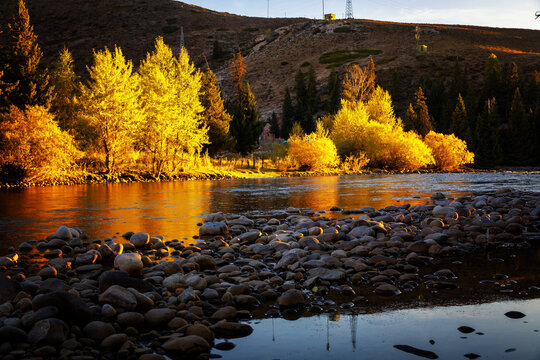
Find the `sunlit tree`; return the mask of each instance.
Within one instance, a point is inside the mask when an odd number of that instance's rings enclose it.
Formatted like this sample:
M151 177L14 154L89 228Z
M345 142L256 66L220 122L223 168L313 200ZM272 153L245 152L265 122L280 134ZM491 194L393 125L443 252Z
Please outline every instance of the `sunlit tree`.
M72 56L68 49L65 46L60 53L51 74L51 82L54 88L54 92L51 107L51 111L55 116L57 122L62 130L75 133L77 127L76 120L77 105L75 99L78 89L77 84L78 78L74 70L74 64Z
M94 144L98 153L102 154L104 158L105 168L108 173L118 172L129 159L142 118L142 113L140 103L140 90L138 77L132 73L132 63L125 60L120 48L115 47L114 52L110 52L106 47L103 51L94 52L94 64L88 68L89 74L89 79L86 85L81 86L81 94L79 100L81 104L80 116L86 122L94 134Z
M239 49L233 56L230 67L230 71L233 85L233 89L237 92L237 97L240 97L243 90L244 84L244 78L247 72L247 67L243 55Z
M401 125L401 122L396 118L392 104L391 98L389 93L381 87L377 86L373 92L370 98L366 103L366 109L369 116L370 120L380 122L378 123L388 124L392 126Z
M457 170L460 166L473 163L474 159L474 154L468 151L466 143L452 134L446 135L430 131L424 138L424 142L430 147L434 160L435 165L439 170L448 171Z
M224 104L221 94L221 90L217 84L217 76L208 68L202 79L202 85L200 93L201 104L204 109L202 114L204 122L208 128L209 143L206 147L212 155L220 151L230 148L234 143L232 138L229 133L230 122L232 118L226 110Z
M192 154L199 152L207 141L207 129L200 114L204 109L200 104L201 75L189 61L187 50L183 47L178 58L174 57L170 48L164 42L160 36L156 39L154 51L147 54L139 69L139 78L141 93L140 99L144 112L143 118L140 128L140 138L144 146L144 151L150 154L152 165L152 171L157 177L166 169L171 172L175 172L185 153Z
M320 123L318 123L315 132L301 136L295 135L291 136L288 152L289 157L297 164L300 169L305 170L322 170L335 167L339 164L339 159L335 145L329 137L328 133Z
M3 176L10 175L6 169L20 169L20 178L14 180L40 184L66 180L74 176L75 161L80 158L82 154L76 147L72 136L60 129L52 114L45 108L41 106L28 106L24 111L12 105L9 112L0 115L0 141L3 145L0 149L0 166L2 170Z
M33 27L30 23L30 19L28 11L23 0L19 0L17 13L13 18L12 23L8 24L9 34L9 39L6 51L6 66L4 76L4 81L13 87L10 92L4 91L0 106L5 107L12 105L22 108L28 105L42 105L46 107L50 105L52 89L49 85L49 77L47 69L40 65L42 54L37 41L37 35L34 34Z
M368 101L375 88L376 75L375 74L375 66L371 58L367 66L363 67L356 64L351 65L347 70L347 73L342 84L342 99L352 102L357 101Z

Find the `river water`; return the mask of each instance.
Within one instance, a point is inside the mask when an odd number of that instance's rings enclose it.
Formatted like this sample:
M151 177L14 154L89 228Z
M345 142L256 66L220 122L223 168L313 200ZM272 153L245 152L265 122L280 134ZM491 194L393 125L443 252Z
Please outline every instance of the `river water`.
M207 181L188 181L153 183L103 184L46 187L0 190L0 254L4 254L10 246L15 246L23 241L43 239L61 225L81 227L92 239L118 235L128 231L142 231L172 239L188 240L198 233L197 223L201 221L205 214L221 211L229 215L245 215L249 217L282 217L285 209L290 206L317 211L328 210L333 206L349 209L370 206L377 208L403 203L424 204L434 192L442 192L449 196L457 196L486 191L492 191L504 187L527 191L540 191L540 173L453 173L449 174L407 174L284 178Z

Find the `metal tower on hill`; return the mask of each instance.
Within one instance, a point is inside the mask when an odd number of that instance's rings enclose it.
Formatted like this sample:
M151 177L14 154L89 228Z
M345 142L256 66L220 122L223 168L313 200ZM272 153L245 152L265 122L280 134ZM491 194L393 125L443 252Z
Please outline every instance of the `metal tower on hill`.
M184 35L184 31L183 26L181 26L180 43L180 50L182 50L185 46Z
M348 0L346 1L346 5L345 18L348 19L353 19L353 13L352 0Z

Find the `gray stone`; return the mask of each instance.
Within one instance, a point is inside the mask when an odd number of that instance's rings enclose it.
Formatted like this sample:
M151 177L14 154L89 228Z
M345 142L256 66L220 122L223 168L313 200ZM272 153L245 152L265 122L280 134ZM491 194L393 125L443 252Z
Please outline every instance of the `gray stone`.
M367 226L360 226L352 229L349 233L349 235L358 238L360 238L364 236L375 236L375 232L371 227Z
M114 262L114 267L126 272L130 275L137 275L141 273L144 266L141 258L140 254L136 253L125 253L116 255Z
M307 302L306 301L301 291L300 291L296 289L290 289L286 291L278 298L278 304L280 307L284 307L299 306L303 305Z
M83 333L88 337L95 340L102 340L106 338L111 335L115 334L116 332L113 326L109 323L104 322L100 321L92 321L86 325L83 329Z
M137 306L137 300L135 296L128 290L118 285L112 285L104 292L99 296L99 304L109 304L116 308L117 306L126 310L135 310Z
M229 339L234 338L238 338L248 336L254 331L251 326L247 324L238 323L234 322L229 322L224 320L217 323L210 327L216 336Z
M104 272L99 278L99 287L100 291L104 291L108 288L113 285L119 285L125 288L133 288L140 292L150 292L155 290L153 285L146 281L134 277L130 277L128 273L124 271L110 270Z
M203 236L224 235L228 233L228 226L222 221L216 221L214 222L205 222L199 229L199 236Z
M173 319L176 313L174 310L167 308L158 308L156 309L152 309L146 312L144 316L146 325L150 327L156 327L165 326L169 321Z
M106 348L117 348L121 346L127 341L128 341L128 337L127 335L123 333L118 333L120 334L113 334L105 338L101 343L101 347Z
M150 241L150 237L148 233L139 232L134 234L130 237L130 241L135 247L140 248L146 246Z
M117 316L117 321L121 326L126 327L134 327L136 328L143 325L145 320L143 315L137 312L123 312Z
M20 283L15 280L9 278L4 274L0 274L0 303L4 303L13 299L22 289Z
M56 238L64 240L69 240L73 237L72 234L71 230L67 227L63 225L59 227L54 234L53 237Z
M30 331L28 335L28 341L32 344L60 344L65 341L69 333L69 329L66 323L61 320L54 318L50 318L36 322Z
M87 323L93 317L94 313L84 301L78 296L70 292L60 291L56 291L36 296L33 300L33 309L35 311L47 306L54 306L58 309L60 317L71 322L82 323Z
M207 341L203 338L199 336L193 335L182 337L175 337L171 338L162 345L162 348L167 352L182 354L182 356L191 357L203 353L209 352L211 348Z
M176 289L181 288L186 288L187 284L184 275L179 273L180 274L174 274L170 276L169 276L163 280L163 286L164 286L170 291L174 292Z
M4 326L0 328L0 338L2 342L7 341L11 343L15 343L26 342L27 338L27 336L26 332L21 329L17 327L11 326Z
M336 281L338 282L344 280L346 277L346 273L342 270L335 269L317 268L313 268L315 269L310 269L308 272L308 277L318 277L323 280L330 281Z

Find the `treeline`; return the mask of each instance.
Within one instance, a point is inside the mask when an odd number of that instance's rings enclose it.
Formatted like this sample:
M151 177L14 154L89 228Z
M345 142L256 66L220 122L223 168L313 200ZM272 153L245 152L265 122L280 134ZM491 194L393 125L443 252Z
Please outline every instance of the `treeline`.
M404 112L404 130L413 131L424 137L431 131L454 136L465 141L468 146L475 154L475 166L482 168L491 168L498 165L529 166L540 166L540 142L537 137L540 132L540 72L536 71L530 76L524 79L515 63L505 64L502 69L496 56L491 53L486 62L482 83L479 89L466 77L466 71L462 69L459 59L456 59L452 76L427 76L420 79L413 101ZM314 75L312 67L307 72L297 71L295 88L296 103L293 102L290 89L286 89L282 107L282 122L272 121L273 132L286 140L292 132L294 122L298 124L304 132L311 132L315 125L316 115L335 114L342 108L341 99L351 100L353 88L358 93L356 97L364 103L368 100L366 96L372 93L370 89L378 84L375 75L375 65L372 58L365 69L352 65L343 79L334 71L330 74L326 88L318 91L326 96L326 102L314 100L317 90L306 91L306 82L313 83ZM393 75L391 91L393 97L403 99L404 90L399 87L399 73L396 69ZM315 108L305 105L314 103L319 105Z
M195 165L194 160L205 151L213 154L225 149L232 149L245 154L253 149L264 125L258 121L257 104L244 77L246 70L242 54L236 54L230 67L234 85L234 94L224 103L215 75L208 66L204 73L194 67L184 47L176 57L160 37L156 39L154 48L134 72L132 62L126 59L119 47L94 51L92 65L87 67L88 80L82 84L74 70L73 57L65 47L51 71L40 64L42 56L24 1L19 0L17 12L8 26L9 44L1 52L3 68L0 73L0 181L13 183L22 181L42 183L61 181L88 171L115 174L130 168L149 172L158 178L162 173L175 174Z
M286 110L290 109L296 114L304 109L303 104L310 103L299 98L297 106L291 106L290 94L286 92L283 107L284 116L279 130L284 138L291 138L287 142L280 144L282 157L278 161L282 168L297 166L306 169L320 170L339 166L343 169L357 171L366 165L374 167L400 171L409 171L424 167L432 166L440 170L456 170L462 165L472 163L475 155L468 151L466 143L453 135L437 133L420 125L420 119L427 108L423 98L419 97L412 108L418 112L417 121L403 125L402 120L395 115L390 94L376 83L375 66L371 60L366 67L355 65L350 66L346 75L342 82L337 82L334 74L330 76L329 95L339 89L340 97L329 96L324 108L336 107L336 112L325 115L315 124L315 130L310 132L306 125L312 126L308 121L300 122L292 119L312 119L310 112L304 112L304 116L285 116ZM335 98L340 99L339 105L331 103Z

